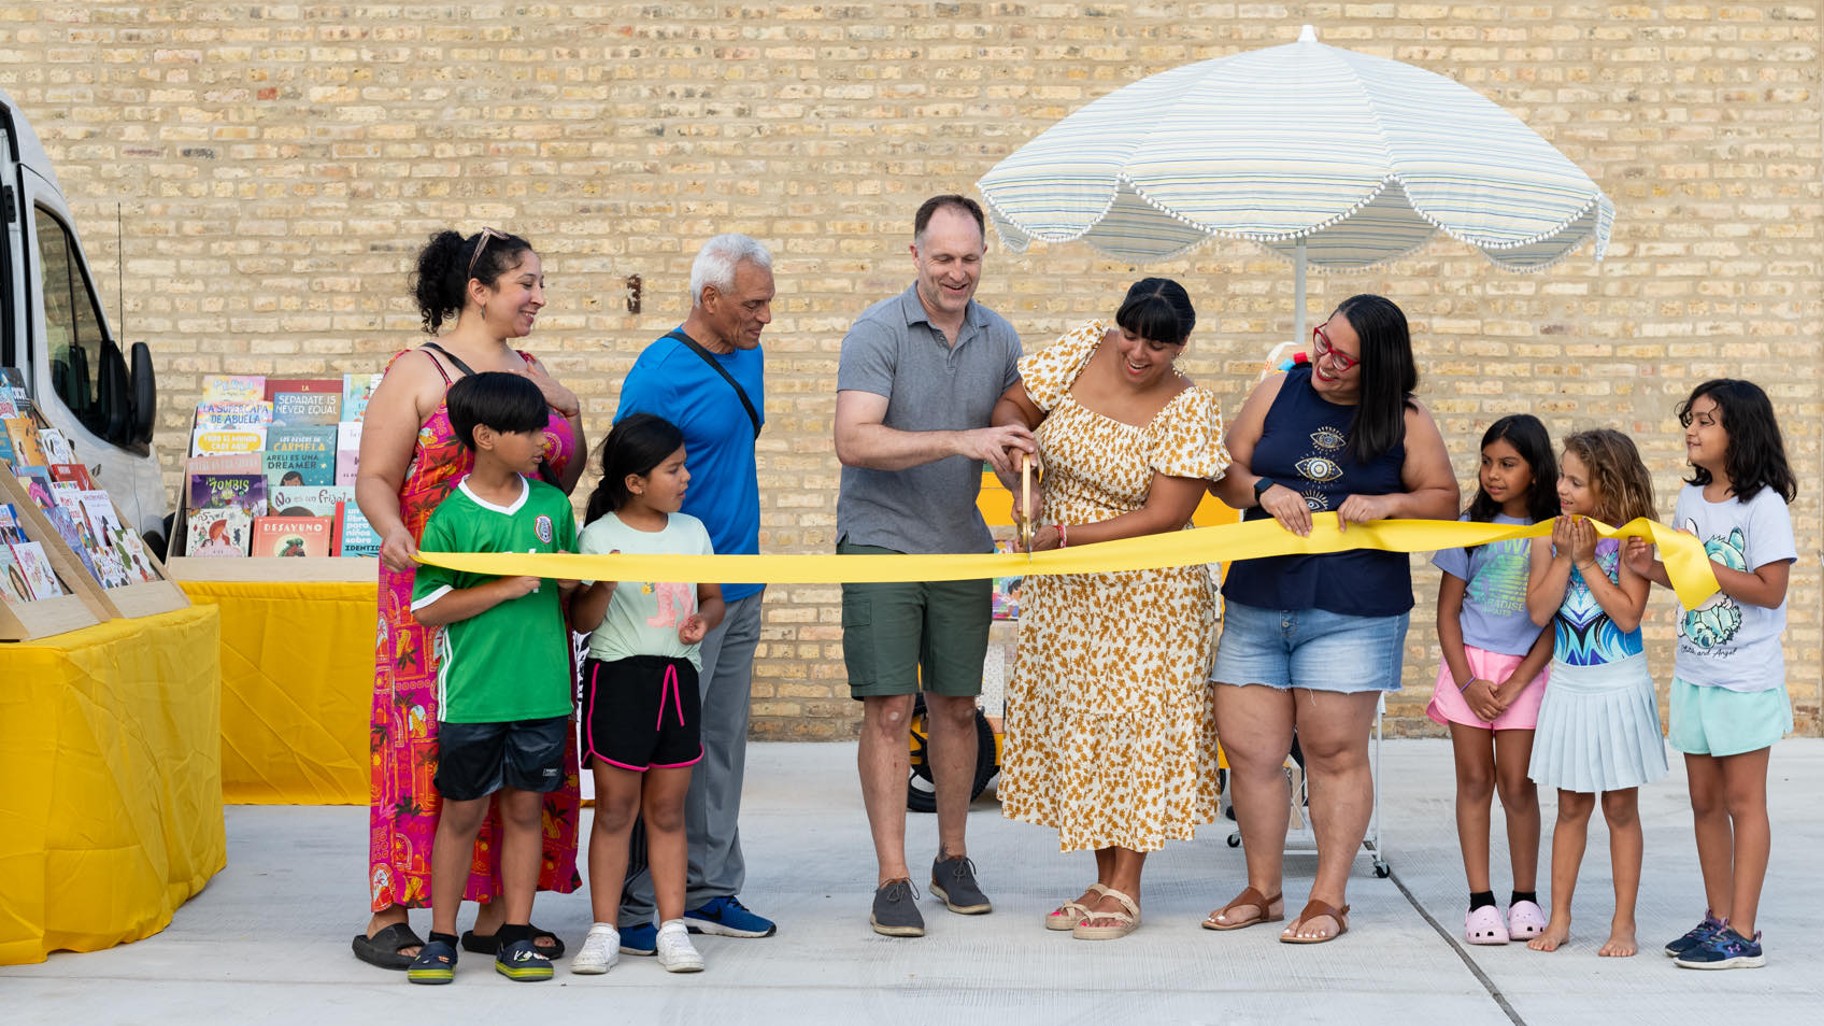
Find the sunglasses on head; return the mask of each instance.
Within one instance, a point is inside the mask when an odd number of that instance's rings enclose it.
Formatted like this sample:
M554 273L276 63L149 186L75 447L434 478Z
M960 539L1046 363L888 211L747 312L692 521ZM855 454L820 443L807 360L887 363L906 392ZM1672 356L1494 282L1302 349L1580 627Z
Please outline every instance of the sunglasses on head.
M467 277L473 278L478 259L486 247L488 242L493 239L505 240L509 238L507 234L492 228L483 226L478 232L467 270Z

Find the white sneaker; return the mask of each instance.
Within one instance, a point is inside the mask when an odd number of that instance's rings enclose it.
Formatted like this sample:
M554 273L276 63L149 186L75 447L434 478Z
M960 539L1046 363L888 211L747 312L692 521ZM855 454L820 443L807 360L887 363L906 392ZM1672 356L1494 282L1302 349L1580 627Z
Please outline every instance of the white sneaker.
M579 975L597 975L607 973L618 961L620 940L618 931L612 923L594 923L591 928L581 948L572 958L570 964L571 973Z
M704 967L704 959L691 942L687 928L682 918L662 922L657 931L656 949L658 962L666 971L675 973L700 972Z

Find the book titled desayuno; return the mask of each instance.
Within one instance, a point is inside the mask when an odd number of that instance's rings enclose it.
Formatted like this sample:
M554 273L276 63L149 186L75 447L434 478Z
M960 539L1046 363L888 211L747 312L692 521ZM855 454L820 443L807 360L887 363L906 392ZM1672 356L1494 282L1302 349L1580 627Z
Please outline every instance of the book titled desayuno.
M257 518L253 522L251 554L256 557L329 557L333 552L334 520L329 517L284 517L266 516Z

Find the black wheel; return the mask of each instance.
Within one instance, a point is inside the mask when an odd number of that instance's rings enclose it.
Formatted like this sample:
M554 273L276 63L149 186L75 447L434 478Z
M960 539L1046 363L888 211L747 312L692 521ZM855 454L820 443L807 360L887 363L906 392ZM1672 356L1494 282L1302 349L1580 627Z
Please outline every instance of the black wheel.
M1241 836L1238 831L1230 834L1227 840L1228 846L1232 848L1237 848L1241 846L1242 840Z
M914 712L909 725L910 769L907 791L907 809L913 812L932 813L936 811L935 787L928 760L929 741L924 698L920 695L915 698ZM971 802L980 797L998 770L993 730L980 708L974 713L978 745L976 769L970 797Z
M1389 877L1391 872L1390 865L1385 861L1377 858L1373 864L1374 872L1377 878L1385 878Z

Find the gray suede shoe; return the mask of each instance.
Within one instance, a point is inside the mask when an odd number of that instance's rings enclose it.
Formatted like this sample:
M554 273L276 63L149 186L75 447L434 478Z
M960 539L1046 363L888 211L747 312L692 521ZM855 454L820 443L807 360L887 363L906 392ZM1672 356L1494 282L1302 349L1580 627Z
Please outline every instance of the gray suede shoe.
M991 903L976 883L973 862L964 855L949 859L934 860L929 890L932 894L942 900L947 908L954 912L967 915L985 914L992 911Z
M886 936L903 937L922 937L925 933L923 917L916 906L917 891L908 878L888 882L877 889L873 901L870 922L875 932Z

